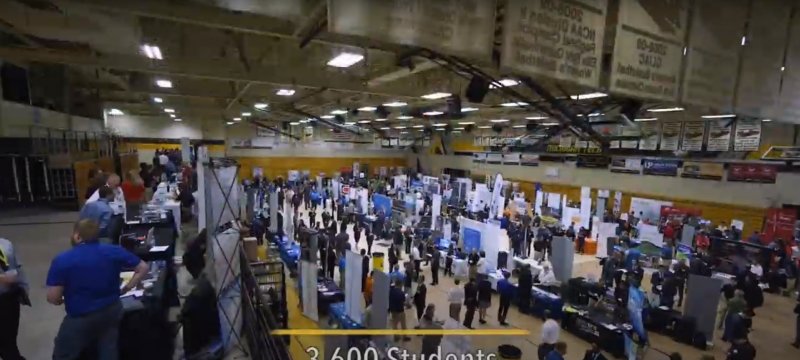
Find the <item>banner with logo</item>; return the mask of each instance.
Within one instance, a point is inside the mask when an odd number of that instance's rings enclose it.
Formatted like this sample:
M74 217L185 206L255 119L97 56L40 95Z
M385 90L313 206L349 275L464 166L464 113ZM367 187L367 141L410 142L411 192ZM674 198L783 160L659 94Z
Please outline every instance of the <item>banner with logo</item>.
M576 167L589 168L608 168L610 161L610 157L603 155L578 155L576 161Z
M680 160L668 159L643 159L643 174L647 175L670 176L677 176Z
M489 59L493 46L496 14L496 1L490 0L469 2L469 6L461 1L353 0L328 0L328 32L357 36L390 43L435 49L442 52L474 58Z
M619 157L615 158L612 158L609 171L619 173L640 174L642 170L642 158L626 158Z
M771 183L775 183L777 178L777 165L759 164L729 164L727 178L728 181L739 182Z
M707 143L707 151L729 151L734 126L732 120L713 120L709 122L709 131Z
M545 77L561 81L566 81L592 88L598 88L606 20L607 0L511 0L506 3L503 30L503 46L501 56L501 67L515 72Z
M519 165L520 163L521 153L508 153L503 155L503 164L508 165Z
M525 166L539 166L539 155L535 154L527 154L523 153L520 157L520 165Z
M503 154L501 153L486 153L486 163L489 164L502 164L503 162Z
M679 146L679 141L683 122L667 122L662 124L661 138L659 148L663 151L674 151L678 150Z
M734 151L754 151L759 150L761 133L761 121L757 119L738 119L736 122L734 146Z
M674 102L678 101L679 82L687 24L688 0L659 1L637 0L620 0L615 42L612 60L609 88L611 92L632 97Z
M647 122L639 123L641 133L642 137L639 141L639 150L657 150L659 138L660 134L659 133L660 124L655 121L651 121Z
M723 163L698 162L688 161L684 161L682 170L681 177L686 178L713 180L722 180L725 171Z
M685 122L683 126L681 145L681 150L686 151L701 151L702 149L705 132L705 122L701 121L693 121L691 122Z
M472 158L473 163L485 163L486 161L486 153L473 153Z

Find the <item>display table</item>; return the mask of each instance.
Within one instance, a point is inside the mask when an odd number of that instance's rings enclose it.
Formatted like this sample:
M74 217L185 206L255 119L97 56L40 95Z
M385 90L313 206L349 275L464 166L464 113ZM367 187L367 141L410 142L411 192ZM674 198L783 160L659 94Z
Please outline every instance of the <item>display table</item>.
M359 322L352 319L346 315L346 310L344 302L337 302L329 304L329 313L328 311L329 319L329 324L333 325L337 328L342 329L363 329L364 327Z
M280 255L281 260L286 264L289 269L293 271L297 269L299 259L300 255L300 247L298 243L291 241L285 241L281 242L278 242L278 247Z
M525 265L530 265L531 273L534 278L544 269L537 261L532 258L526 258L524 259L517 256L513 256L513 261L515 269L521 269Z
M344 292L339 287L332 279L320 277L319 276L317 285L318 301L318 310L321 315L325 315L328 314L330 304L343 302L345 298Z
M162 205L164 209L170 211L172 214L173 220L175 227L175 229L180 230L181 228L181 205L179 201L172 199L170 199L165 201Z
M591 343L597 343L601 348L618 358L624 357L625 342L624 340L623 329L630 329L630 325L616 323L609 314L602 312L588 311L570 306L566 306L564 310L561 326L566 330Z
M537 286L533 286L531 293L532 303L530 307L532 314L539 316L544 316L544 312L545 310L549 311L552 317L556 319L562 319L564 303L560 296L543 287Z
M648 307L643 310L644 325L648 330L668 335L673 335L666 332L669 329L674 328L674 324L682 318L682 312L662 306L652 308Z
M497 291L497 285L498 281L505 278L504 273L510 273L510 272L506 270L499 269L494 272L487 274L488 280L490 281L492 290ZM513 279L509 278L510 282Z

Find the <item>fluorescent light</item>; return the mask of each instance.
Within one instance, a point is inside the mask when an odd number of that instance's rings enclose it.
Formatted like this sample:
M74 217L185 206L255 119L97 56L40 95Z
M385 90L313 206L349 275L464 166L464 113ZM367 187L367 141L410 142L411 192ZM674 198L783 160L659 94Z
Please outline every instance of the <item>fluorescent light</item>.
M433 130L439 131L443 131L446 129L444 128L437 128Z
M557 122L552 122L550 123L543 123L539 125L546 126L556 126L560 124Z
M180 118L175 118L174 121L176 122L180 122L183 120Z
M481 126L478 126L479 129L487 129L491 128L491 126L485 125Z
M363 124L368 124L372 122L369 120L361 120L359 121L358 122L358 123Z
M531 117L527 117L524 119L531 120L545 120L549 118L545 116L529 116Z
M290 122L290 125L295 126L299 125L301 123L297 122Z
M174 109L170 108L166 108L165 107L164 112L169 113L174 113L175 111Z
M452 134L459 134L462 132L460 131L452 131Z
M338 109L330 112L330 114L336 115L340 115L347 114L347 111L345 110Z
M476 123L471 121L466 121L464 122L458 122L459 125L473 125Z
M323 115L319 117L322 119L332 119L336 117L333 115Z
M384 130L389 130L392 128L388 127L382 127L379 129Z
M682 111L685 109L681 107L671 107L669 108L655 108L647 110L649 112L675 112Z
M773 120L771 119L762 119L762 122L770 122Z
M292 89L279 89L276 93L276 95L281 96L292 96L294 95L296 91Z
M268 106L268 104L264 103L256 103L254 106L256 109L263 110L267 108Z
M345 122L344 125L348 126L352 126L356 124L356 122Z
M741 41L741 46L745 46L746 44L746 36L742 36Z
M396 101L392 101L394 102L384 103L383 106L390 107L402 107L407 105L407 103L406 102Z
M376 110L378 108L370 106L366 106L364 107L358 108L359 111L371 112Z
M229 121L225 124L229 125L233 125L235 123L230 121Z
M358 54L345 52L338 55L327 62L327 65L335 67L343 68L347 68L363 60L365 56Z
M163 59L161 51L159 47L146 44L141 46L142 50L148 58L153 59L161 60Z
M393 128L398 129L406 129L406 126L396 126Z
M444 114L443 112L439 111L426 111L428 112L424 112L423 115L428 116L436 116Z
M721 114L719 115L707 115L701 116L701 118L708 119L714 119L729 118L733 118L737 116L734 114Z
M239 117L235 117L234 116L233 121L237 121L235 122L241 121L241 118Z
M412 128L424 128L424 125L413 125Z
M423 132L426 130L420 129L422 130L417 130L417 132Z
M512 128L524 128L527 126L525 125L516 125L512 126Z
M158 87L165 88L172 88L173 86L172 82L170 80L158 79L160 80L156 80L156 84Z
M596 92L592 93L583 94L575 95L571 95L570 98L574 100L583 100L599 98L606 97L608 96L608 94L599 92Z
M633 121L639 122L643 122L654 121L659 120L656 118L637 118Z
M526 102L507 102L509 103L505 103L501 104L501 106L506 107L519 107L526 106L529 104Z
M449 97L453 94L449 93L439 92L434 92L436 93L426 94L428 95L423 95L422 98L430 100L442 99L443 98Z
M602 116L606 115L603 113L591 113L587 116L591 117L595 117Z
M114 108L113 108L107 113L110 115L124 115L124 114L121 110Z
M433 124L432 125L432 126L437 127L443 127L449 125L446 123L435 123Z
M466 129L463 127L457 127L459 128L455 128L452 130L456 130L458 131Z
M413 119L413 116L403 115L395 117L399 120L406 120Z
M385 118L378 118L373 121L378 122L384 122L388 120Z
M163 103L163 99L160 97L154 97L153 100L156 103Z
M250 112L242 112L241 115L243 117L248 117L252 115Z
M781 69L782 72L785 71L785 66L782 66Z
M494 89L500 87L509 87L518 85L519 83L518 81L513 79L507 78L508 79L503 79L491 84L489 89Z
M500 123L507 122L510 120L506 119L494 119L490 120L490 122L495 123Z
M479 109L475 107L465 107L461 109L461 113L468 112L478 111Z
M170 114L168 115L172 118L175 118L177 116L174 114Z

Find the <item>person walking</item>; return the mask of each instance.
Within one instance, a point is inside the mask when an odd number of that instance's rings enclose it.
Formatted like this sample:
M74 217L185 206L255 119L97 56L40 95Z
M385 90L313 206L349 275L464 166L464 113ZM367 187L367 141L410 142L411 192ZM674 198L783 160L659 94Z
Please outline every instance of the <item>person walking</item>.
M405 311L405 302L406 296L405 292L401 289L403 285L402 283L398 281L393 284L390 288L389 299L389 309L391 320L392 329L396 329L400 328L403 330L407 330ZM398 334L394 336L395 341L399 341L401 338ZM405 336L401 339L404 341L410 341L409 337Z
M19 262L12 243L6 239L0 238L0 359L9 360L24 360L17 345L17 339L20 317L20 304L31 305L27 294L28 284Z
M552 318L551 313L547 310L545 310L544 315L545 321L542 327L540 340L540 344L537 351L539 360L544 360L555 347L557 342L558 342L560 329L559 324Z
M488 279L482 278L478 283L478 293L479 315L479 324L486 324L486 314L488 309L491 305L492 291L491 287L491 283Z
M567 352L567 346L565 342L558 341L560 342L555 343L552 350L544 357L544 360L565 360L564 356Z
M439 269L440 268L441 254L437 249L434 249L431 261L431 271L432 281L431 285L434 286L438 285Z
M421 353L424 359L431 359L433 354L437 354L441 344L442 335L423 335L421 347ZM429 304L426 308L423 315L420 320L420 324L419 328L427 330L442 330L443 328L441 324L434 320L435 312L435 305Z
M362 293L365 292L367 279L369 271L369 268L370 258L367 254L365 249L361 249L360 252L362 259L362 271L361 275L362 279L361 285Z
M413 297L413 302L416 309L416 312L418 324L415 328L420 328L419 323L421 320L425 310L427 294L427 288L424 282L424 276L420 275L419 278L419 282Z
M477 286L475 283L475 279L471 278L468 283L465 284L464 289L464 293L465 297L464 304L466 308L466 312L464 321L463 325L469 329L473 329L472 324L474 317L475 312L478 305L478 291Z
M794 312L796 316L796 333L794 343L793 341L792 346L796 348L800 348L800 296L798 296L797 301L797 303L794 309Z
M367 253L372 254L371 248L375 239L375 235L373 233L370 229L370 227L365 227L365 236L367 244Z
M515 286L509 282L510 273L504 271L504 278L497 282L497 290L499 294L500 298L500 303L498 311L498 320L500 325L507 326L509 325L506 321L507 316L512 300Z
M533 277L530 268L530 264L525 264L522 269L519 275L518 291L519 311L524 314L528 313L531 301L531 295L533 284Z
M454 282L455 286L448 291L449 313L450 317L456 321L460 321L460 313L462 305L465 299L465 294L464 289L460 286L460 281L456 278Z
M52 261L47 277L47 301L54 305L65 305L66 313L55 340L53 360L77 359L89 346L96 346L100 359L118 359L119 322L122 317L122 306L120 302L120 293L126 293L135 288L146 275L149 269L148 265L130 252L118 246L102 244L98 242L98 225L93 219L78 220L71 240L72 248L60 254ZM134 274L130 281L120 288L120 273L127 269L134 269Z
M478 263L480 259L476 249L473 249L469 255L467 261L467 262L469 266L469 279L478 279L477 277Z

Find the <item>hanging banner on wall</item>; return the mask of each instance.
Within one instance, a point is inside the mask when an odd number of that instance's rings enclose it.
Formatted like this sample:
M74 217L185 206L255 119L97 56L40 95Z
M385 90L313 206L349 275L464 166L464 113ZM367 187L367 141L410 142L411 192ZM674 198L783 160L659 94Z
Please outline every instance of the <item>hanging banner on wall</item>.
M693 12L687 47L686 63L681 100L685 103L710 107L722 112L732 111L738 69L741 37L748 14L748 0L706 0L693 2Z
M642 158L623 158L613 158L611 162L610 169L611 172L620 173L636 174L640 174L642 169Z
M650 121L648 122L640 123L639 125L642 136L639 142L639 150L657 150L658 143L660 134L659 131L660 126L658 122L654 121Z
M677 176L678 168L680 161L671 159L643 159L643 174L648 175L671 176Z
M761 133L761 121L757 119L738 119L736 123L734 146L734 151L754 151L759 150Z
M780 96L778 102L778 110L777 117L783 120L793 121L800 118L800 68L796 65L800 64L800 17L794 16L791 22L790 26L788 43L786 51L786 57L785 64L789 65L782 72L783 77L782 79Z
M473 162L476 163L484 163L486 160L486 153L473 153L472 158Z
M743 182L768 183L775 183L777 176L777 166L764 164L729 164L727 178L728 181Z
M722 180L724 173L724 165L720 163L698 162L684 161L682 170L681 177L688 178L712 180Z
M678 100L679 81L683 52L688 10L688 0L665 1L620 0L619 11L609 88L611 92L634 97L674 102Z
M525 166L539 166L539 155L535 154L521 154L520 159L520 165Z
M485 155L487 164L502 164L503 162L503 154L501 153L486 153Z
M681 145L681 150L686 151L701 151L702 149L705 132L705 122L701 121L694 121L692 122L685 122L683 126Z
M503 155L503 164L508 165L520 165L521 153L509 153Z
M490 59L494 39L496 1L472 1L467 4L461 1L422 1L388 0L379 1L367 0L328 0L328 30L333 33L359 36L384 42L435 49L447 53L474 58Z
M781 77L780 69L783 65L784 53L787 37L787 29L792 11L793 1L777 0L760 0L757 6L752 6L747 28L746 43L742 50L738 87L736 94L736 112L755 117L774 117L779 94Z
M727 151L730 149L730 145L733 129L733 122L730 120L713 120L709 122L709 131L707 143L707 151Z
M608 156L602 155L578 155L576 159L576 167L585 168L607 168L609 165L611 160Z
M661 138L659 148L664 151L674 151L678 150L678 146L682 128L683 122L668 122L662 124Z
M506 6L503 30L503 45L501 57L501 67L514 72L546 77L561 81L567 81L593 88L598 88L608 0L509 0Z

